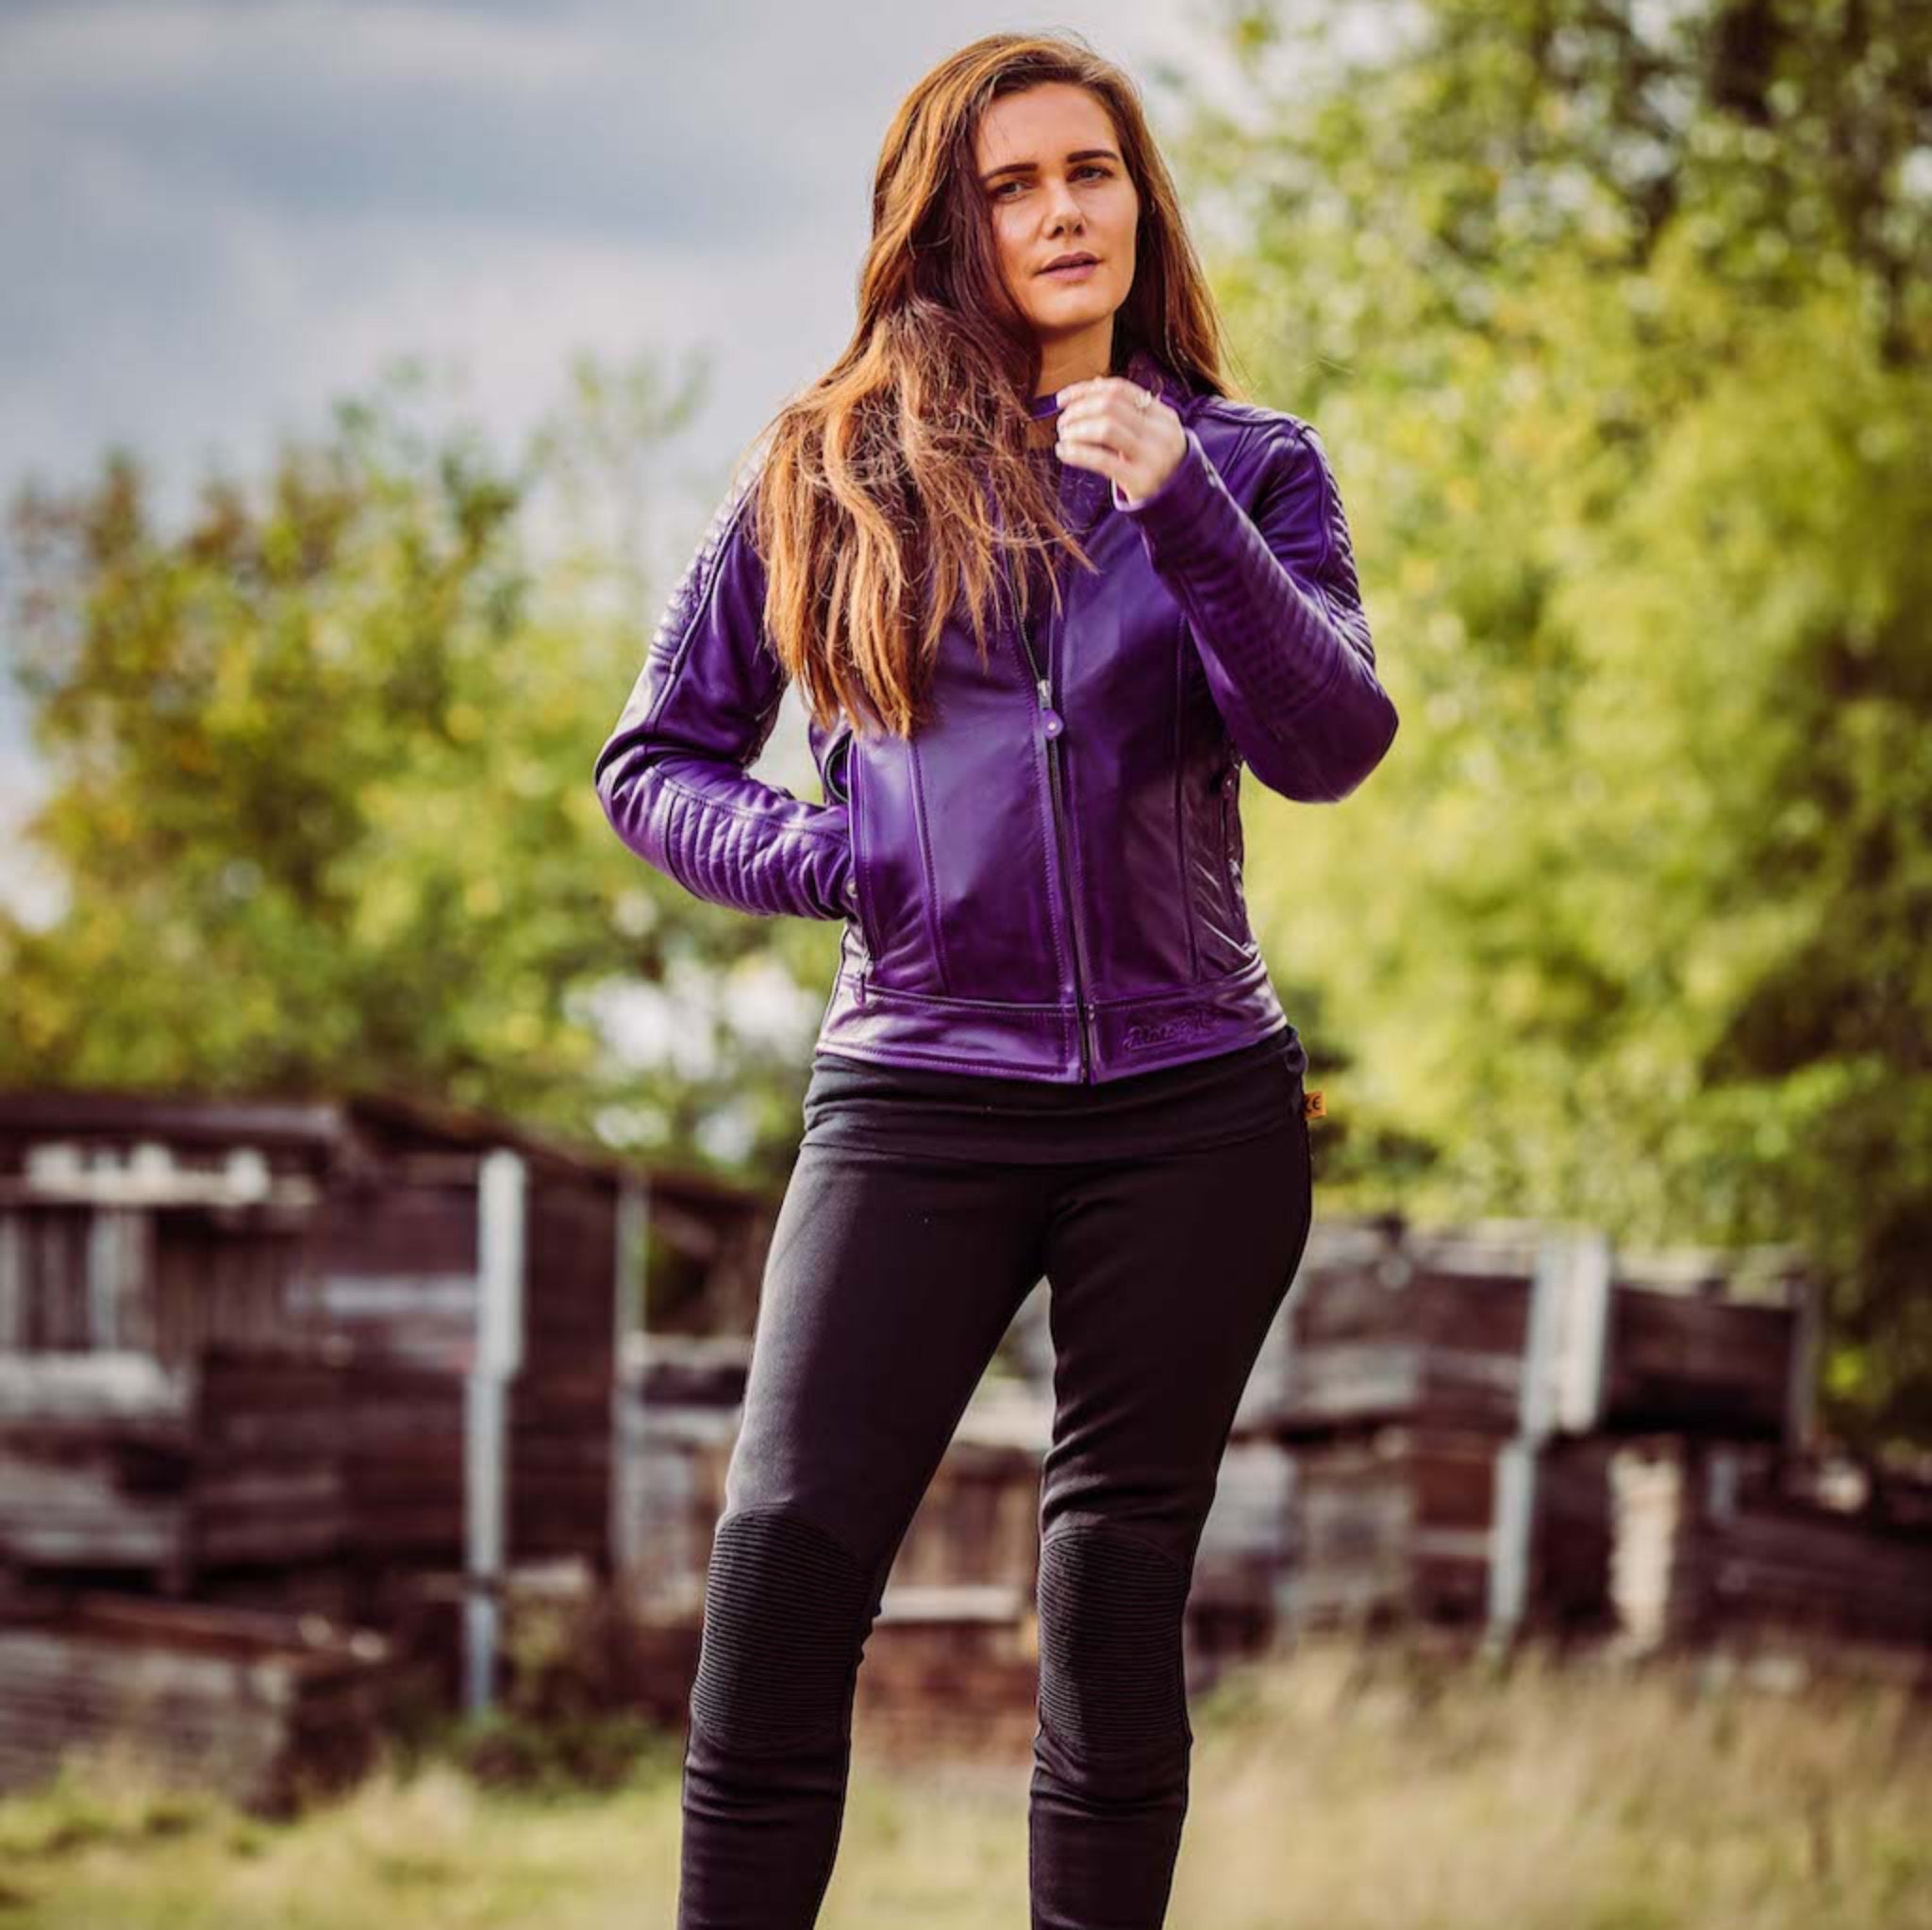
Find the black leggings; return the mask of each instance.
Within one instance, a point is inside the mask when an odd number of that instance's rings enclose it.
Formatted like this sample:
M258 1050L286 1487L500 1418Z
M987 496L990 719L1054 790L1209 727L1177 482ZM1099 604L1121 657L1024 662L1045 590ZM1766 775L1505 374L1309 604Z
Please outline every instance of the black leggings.
M776 1222L758 1315L743 1412L715 1538L684 1758L679 1930L791 1930L815 1923L837 1852L846 1793L857 1671L897 1550L970 1398L1020 1305L1043 1275L1049 1283L1056 1411L1041 1485L1040 1689L1028 1821L1033 1930L1132 1930L1163 1922L1186 1807L1191 1741L1183 1674L1183 1615L1200 1536L1241 1393L1302 1257L1312 1214L1308 1126L1298 1106L1259 1137L1168 1155L1057 1164L1003 1163L804 1142Z

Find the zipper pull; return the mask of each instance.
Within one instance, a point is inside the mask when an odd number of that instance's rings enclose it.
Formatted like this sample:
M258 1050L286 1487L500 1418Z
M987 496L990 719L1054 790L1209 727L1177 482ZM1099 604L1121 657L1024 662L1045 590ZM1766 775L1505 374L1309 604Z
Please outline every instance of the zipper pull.
M1038 679L1039 701L1046 735L1050 738L1057 738L1064 728L1062 717L1052 707L1050 684L1046 677L1042 676Z

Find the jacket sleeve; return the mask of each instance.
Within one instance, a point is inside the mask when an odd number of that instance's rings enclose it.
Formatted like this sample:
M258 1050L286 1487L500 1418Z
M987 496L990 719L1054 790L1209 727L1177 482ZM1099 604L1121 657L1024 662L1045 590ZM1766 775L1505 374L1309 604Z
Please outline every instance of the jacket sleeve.
M1305 802L1339 802L1357 787L1383 758L1398 728L1395 708L1376 676L1374 646L1359 595L1350 536L1327 455L1313 426L1283 414L1261 427L1263 470L1252 516L1234 499L1191 425L1177 468L1149 495L1128 503L1113 489L1115 507L1141 529L1152 561L1189 620L1209 686L1238 752L1260 782L1288 798Z
M756 475L723 504L671 598L618 723L594 761L593 781L608 818L625 846L693 894L756 916L842 917L851 890L847 808L843 803L815 804L746 774L774 726L786 679L763 629L765 573L750 536Z

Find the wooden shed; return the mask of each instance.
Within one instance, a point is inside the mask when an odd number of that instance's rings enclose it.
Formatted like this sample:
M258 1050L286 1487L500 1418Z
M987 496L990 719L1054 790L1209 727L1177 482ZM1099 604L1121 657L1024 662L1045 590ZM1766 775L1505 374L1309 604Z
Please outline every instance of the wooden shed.
M0 1564L249 1600L320 1599L329 1572L365 1580L384 1570L457 1569L486 1576L501 1564L575 1558L607 1572L612 1554L612 1402L621 1340L641 1317L647 1262L730 1282L756 1269L772 1206L764 1194L697 1172L641 1166L479 1114L378 1092L308 1102L67 1090L0 1097Z

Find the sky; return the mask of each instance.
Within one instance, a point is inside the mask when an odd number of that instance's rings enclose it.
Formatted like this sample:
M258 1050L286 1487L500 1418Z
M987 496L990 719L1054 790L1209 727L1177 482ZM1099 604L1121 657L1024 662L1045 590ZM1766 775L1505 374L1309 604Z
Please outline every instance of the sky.
M325 432L330 406L408 354L456 373L470 413L508 441L557 402L572 351L708 362L711 400L693 431L693 460L720 473L783 399L830 361L849 338L875 149L904 92L944 53L991 30L1069 28L1129 68L1161 133L1164 61L1213 81L1214 9L1194 0L1123 0L1039 10L930 1L817 0L0 0L0 480L9 500L28 475L59 487L82 482L116 442L142 458L163 520L183 514L212 458L245 473L266 467L278 435ZM15 835L41 781L10 681L0 680L0 893L31 917L53 903ZM796 757L782 732L768 756Z

